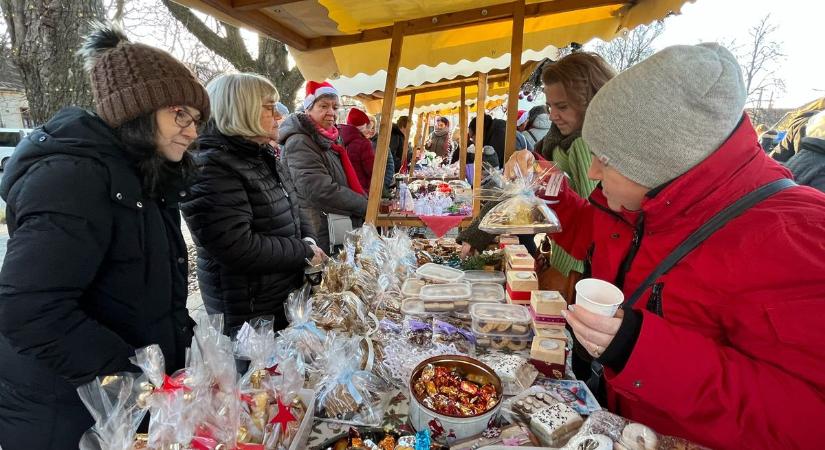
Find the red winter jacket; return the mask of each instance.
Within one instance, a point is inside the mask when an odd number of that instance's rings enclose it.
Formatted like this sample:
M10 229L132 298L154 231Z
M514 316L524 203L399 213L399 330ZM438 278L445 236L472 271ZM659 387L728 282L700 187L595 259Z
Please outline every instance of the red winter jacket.
M361 185L365 192L369 193L370 187L370 183L373 171L373 165L375 157L375 152L370 141L354 126L344 124L340 126L342 140Z
M664 434L680 436L716 449L760 449L825 448L825 226L825 194L807 187L793 187L768 198L720 229L657 281L634 306L644 314L640 334L625 367L619 374L606 369L609 409ZM587 202L567 188L554 206L565 230L553 238L575 258L584 258L592 245L592 276L618 283L624 278L622 289L628 298L661 261L692 232L737 198L771 181L790 176L788 171L765 155L746 117L725 143L707 159L644 201L640 212L612 213L599 186Z

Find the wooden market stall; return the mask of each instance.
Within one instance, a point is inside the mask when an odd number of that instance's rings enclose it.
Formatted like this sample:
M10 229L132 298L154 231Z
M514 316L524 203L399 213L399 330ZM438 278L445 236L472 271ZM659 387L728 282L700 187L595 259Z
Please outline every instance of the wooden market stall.
M175 0L232 24L249 28L285 43L305 79L331 80L342 95L382 92L381 123L373 176L382 180L385 169L393 114L396 108L397 90L477 74L477 110L483 115L487 93L487 72L509 68L509 83L505 158L515 150L517 98L522 72L522 63L556 55L556 49L572 42L586 42L595 37L609 40L625 29L648 23L678 11L687 0L516 0L454 0L447 2L410 2L406 0L363 0L359 2L340 0ZM381 194L381 183L372 183L366 221L376 223ZM477 140L483 140L483 121L478 121ZM414 113L414 103L410 100L408 112ZM465 101L468 86L463 86Z

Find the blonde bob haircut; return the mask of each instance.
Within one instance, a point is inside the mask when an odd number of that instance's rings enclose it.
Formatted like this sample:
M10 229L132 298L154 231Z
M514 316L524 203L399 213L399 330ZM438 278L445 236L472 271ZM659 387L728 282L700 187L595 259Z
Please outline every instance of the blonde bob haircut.
M261 127L261 116L264 104L272 104L279 100L278 91L270 81L262 76L252 73L238 73L236 74L225 74L211 81L206 88L209 97L212 115L218 130L223 134L229 136L255 137L268 136L268 132Z

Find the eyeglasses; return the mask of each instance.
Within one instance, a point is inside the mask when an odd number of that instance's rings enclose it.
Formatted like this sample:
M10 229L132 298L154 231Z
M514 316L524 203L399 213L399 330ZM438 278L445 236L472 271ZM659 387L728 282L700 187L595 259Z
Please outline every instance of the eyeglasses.
M172 108L172 111L175 112L175 122L180 128L184 129L190 126L194 123L196 128L198 128L202 125L202 121L194 118L191 114L184 109L180 108Z

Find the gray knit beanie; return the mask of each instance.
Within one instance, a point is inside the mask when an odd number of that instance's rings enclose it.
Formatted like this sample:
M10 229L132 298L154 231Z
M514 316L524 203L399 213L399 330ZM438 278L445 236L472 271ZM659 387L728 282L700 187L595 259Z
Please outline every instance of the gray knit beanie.
M716 43L705 43L693 46L683 45L668 47L618 75L603 86L588 105L583 126L583 137L592 152L599 158L628 178L646 187L655 188L683 174L704 160L724 143L741 119L746 98L745 88L739 64L730 52Z

